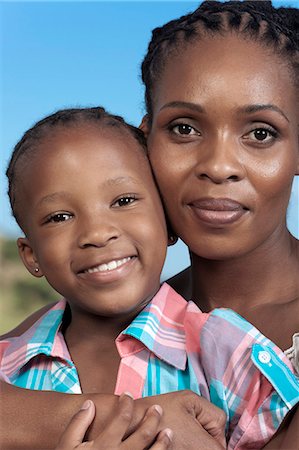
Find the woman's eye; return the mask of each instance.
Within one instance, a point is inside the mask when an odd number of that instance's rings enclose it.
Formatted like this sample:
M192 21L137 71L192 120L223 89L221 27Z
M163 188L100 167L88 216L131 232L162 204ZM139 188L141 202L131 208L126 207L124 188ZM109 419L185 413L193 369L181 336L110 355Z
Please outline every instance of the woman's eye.
M181 124L177 124L171 125L170 130L176 134L176 135L183 136L199 135L200 134L195 128L188 124L184 123L179 123Z
M116 200L112 206L116 207L120 207L127 206L131 204L135 201L136 201L136 197L132 196L124 196Z
M277 139L278 134L275 130L271 129L263 128L258 128L254 130L253 130L244 137L246 137L251 140L260 143L268 143L272 142L276 137Z
M52 215L47 218L46 223L55 223L64 222L70 220L73 216L72 214L66 213L58 213Z

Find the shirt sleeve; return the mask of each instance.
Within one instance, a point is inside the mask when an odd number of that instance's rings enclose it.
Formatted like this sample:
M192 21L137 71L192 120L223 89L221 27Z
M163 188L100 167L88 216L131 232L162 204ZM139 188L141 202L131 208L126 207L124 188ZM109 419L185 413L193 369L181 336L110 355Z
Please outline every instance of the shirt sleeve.
M4 373L4 372L0 370L0 380L5 382L10 383L9 379L8 378Z
M230 310L218 309L212 312L202 329L200 335L200 354L201 362L209 388L210 400L225 411L227 415L227 440L229 449L247 450L260 449L271 439L288 413L299 401L299 380L295 375L291 364L281 350L242 317Z

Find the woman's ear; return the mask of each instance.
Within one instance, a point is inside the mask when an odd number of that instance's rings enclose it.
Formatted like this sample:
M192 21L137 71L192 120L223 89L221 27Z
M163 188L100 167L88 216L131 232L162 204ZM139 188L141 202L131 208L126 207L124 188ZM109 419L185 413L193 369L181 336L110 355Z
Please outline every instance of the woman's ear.
M28 239L29 238L18 238L17 243L19 254L23 262L23 263L27 269L33 276L38 277L42 277L43 273L39 265L36 257Z
M141 123L139 126L139 127L143 132L146 138L147 138L150 130L149 123L149 117L147 113L145 116L143 116Z

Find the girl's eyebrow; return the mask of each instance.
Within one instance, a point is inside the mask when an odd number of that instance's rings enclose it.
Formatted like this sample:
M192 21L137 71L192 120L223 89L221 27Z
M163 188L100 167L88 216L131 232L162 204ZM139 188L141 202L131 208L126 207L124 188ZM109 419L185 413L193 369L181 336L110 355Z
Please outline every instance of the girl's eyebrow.
M185 108L193 110L196 112L202 113L205 112L204 108L199 104L190 102L178 101L173 101L168 103L167 103L161 107L160 111L165 109L168 108Z
M49 203L54 202L58 200L71 198L71 193L64 191L58 191L60 192L55 192L44 196L38 203L37 205L39 206L45 203ZM120 177L110 178L103 182L103 185L117 185L125 183L130 183L139 184L141 183L137 180L130 176L118 176Z
M271 104L255 104L251 105L247 105L238 109L238 112L241 113L249 114L261 111L268 110L274 111L278 113L282 116L289 122L291 122L290 121L286 115L280 108L275 105Z
M137 180L130 176L118 176L120 177L111 178L107 179L104 183L104 185L118 185L124 183L130 183L139 184L139 182Z
M54 202L60 199L65 199L69 197L69 193L64 191L59 191L61 192L55 192L45 196L38 202L37 206L39 206L45 203L49 203Z

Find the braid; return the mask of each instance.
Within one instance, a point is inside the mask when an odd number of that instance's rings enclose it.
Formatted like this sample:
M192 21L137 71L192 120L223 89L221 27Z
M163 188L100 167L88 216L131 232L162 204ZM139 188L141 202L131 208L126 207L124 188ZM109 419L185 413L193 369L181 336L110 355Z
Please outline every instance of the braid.
M228 31L233 31L250 37L272 47L285 57L297 73L299 66L298 58L299 28L299 12L297 8L273 8L271 1L261 1L247 0L245 1L228 1L223 3L216 1L205 1L193 12L171 21L163 26L153 30L147 53L142 63L142 79L145 85L145 102L150 121L152 117L152 93L154 85L162 71L167 59L173 50L177 49L183 42L190 42L205 35L223 34Z
M39 121L23 135L21 139L14 148L6 173L8 180L8 194L11 206L12 212L18 224L21 226L20 219L17 212L16 205L16 196L18 176L21 172L21 162L31 158L41 142L60 128L75 127L78 125L91 124L103 128L102 126L122 128L131 134L135 138L146 153L146 141L143 132L139 129L129 124L120 116L110 114L103 107L93 107L91 108L77 108L60 110L53 114Z

